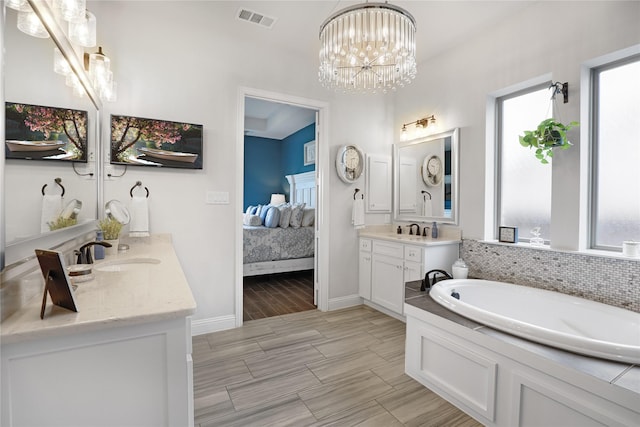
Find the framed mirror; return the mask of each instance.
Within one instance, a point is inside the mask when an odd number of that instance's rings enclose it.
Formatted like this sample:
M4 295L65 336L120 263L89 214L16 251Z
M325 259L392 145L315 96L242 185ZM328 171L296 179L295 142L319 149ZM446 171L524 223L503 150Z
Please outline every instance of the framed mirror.
M459 162L459 128L399 143L394 144L394 185L393 204L394 220L412 222L429 222L436 221L440 223L458 224L459 198L458 192L459 184L458 166Z
M94 229L98 217L99 189L98 165L100 160L99 139L100 102L91 89L81 97L74 96L72 88L65 85L65 76L54 73L54 48L58 48L63 57L67 59L76 77L87 87L89 80L83 69L78 56L55 19L49 5L45 2L32 2L32 7L40 17L50 35L48 39L32 37L17 29L17 11L5 7L5 20L3 28L4 54L4 93L2 107L6 115L6 103L30 106L34 108L49 107L82 111L87 113L82 125L86 136L86 162L47 160L36 160L38 156L23 156L19 159L5 158L0 170L4 181L3 202L5 209L0 225L3 229L4 240L0 244L4 257L4 264L0 268L33 256L35 247L49 248ZM60 212L73 201L75 206L72 225L63 222L62 227L52 229L48 227L49 221L43 222L44 195L51 196L60 196ZM6 128L3 137L3 148L6 152L9 148L6 142L10 137L11 129ZM61 150L59 155L64 156L66 151ZM7 116L1 120L13 119Z

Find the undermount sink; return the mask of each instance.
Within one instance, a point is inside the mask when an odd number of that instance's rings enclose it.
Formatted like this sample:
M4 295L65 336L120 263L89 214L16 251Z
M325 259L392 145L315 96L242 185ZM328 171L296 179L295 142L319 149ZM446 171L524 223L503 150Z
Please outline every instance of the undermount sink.
M149 266L155 264L159 264L161 261L155 258L131 258L127 259L108 261L94 267L94 270L98 271L107 272L115 272L130 271L138 269Z

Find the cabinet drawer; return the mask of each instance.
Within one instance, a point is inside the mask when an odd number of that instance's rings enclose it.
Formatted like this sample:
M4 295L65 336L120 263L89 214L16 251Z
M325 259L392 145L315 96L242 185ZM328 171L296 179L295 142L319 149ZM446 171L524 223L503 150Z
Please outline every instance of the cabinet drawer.
M408 261L421 262L422 258L422 248L418 247L410 246L405 246L404 249L404 259Z
M377 254L385 255L402 259L403 257L404 249L403 245L399 244L389 243L381 241L373 241L373 252Z
M360 251L369 252L371 252L372 244L372 243L371 239L360 239Z

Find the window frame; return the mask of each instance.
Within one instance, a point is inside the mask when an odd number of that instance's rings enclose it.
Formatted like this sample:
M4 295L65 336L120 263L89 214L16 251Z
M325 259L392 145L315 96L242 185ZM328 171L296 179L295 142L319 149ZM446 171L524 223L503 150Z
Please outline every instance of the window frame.
M494 204L494 239L498 241L499 233L499 227L502 226L501 221L501 213L502 195L501 186L503 170L502 166L503 136L502 130L503 124L503 107L504 101L544 89L548 90L553 80L548 80L543 82L534 84L497 97L495 99L495 160L495 174L494 193L495 197ZM530 238L521 236L519 233L518 242L529 242ZM549 245L550 241L547 239L544 240L545 245ZM554 114L553 105L551 114Z
M597 192L599 175L599 165L598 161L599 157L599 95L600 93L599 76L602 72L617 68L624 65L640 61L640 54L633 54L628 56L594 66L589 69L589 110L588 112L590 124L588 129L589 135L589 158L588 169L589 173L588 184L588 199L589 203L587 225L588 223L588 248L592 250L598 250L614 252L622 252L622 246L598 245L596 241L598 214L597 216L598 200L598 196Z

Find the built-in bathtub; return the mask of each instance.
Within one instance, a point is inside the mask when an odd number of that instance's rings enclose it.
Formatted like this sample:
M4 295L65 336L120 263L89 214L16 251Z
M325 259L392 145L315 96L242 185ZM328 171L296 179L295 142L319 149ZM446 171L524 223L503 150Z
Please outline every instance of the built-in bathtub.
M640 314L627 310L596 302L551 291L499 282L475 279L442 280L433 286L429 293L434 300L451 311L488 326L537 342L578 353L621 362L640 363Z

